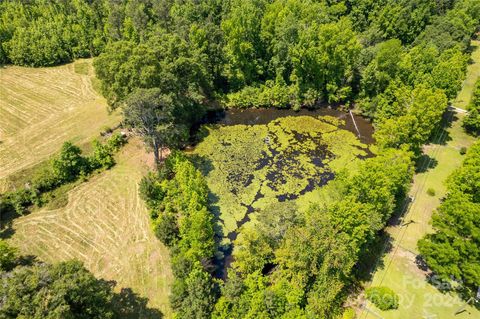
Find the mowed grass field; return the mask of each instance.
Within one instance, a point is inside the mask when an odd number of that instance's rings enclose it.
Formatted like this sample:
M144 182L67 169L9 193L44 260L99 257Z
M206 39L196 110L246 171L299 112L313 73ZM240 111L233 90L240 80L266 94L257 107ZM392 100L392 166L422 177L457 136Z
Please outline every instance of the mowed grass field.
M37 256L39 260L53 263L74 258L81 260L97 277L117 282L116 289L130 288L141 297L148 298L148 306L160 310L166 319L171 317L168 298L172 276L170 267L168 250L156 239L151 229L147 210L138 195L138 183L151 164L152 154L146 154L144 146L139 140L132 139L116 157L117 165L111 169L94 176L69 191L67 205L57 209L44 208L13 220L8 240L24 254ZM10 66L0 69L0 190L20 175L28 174L58 150L65 141L69 140L80 146L89 145L105 126L114 127L120 122L120 114L108 114L106 102L92 87L93 73L91 60L82 60L71 64L50 68L26 68Z
M143 144L133 139L126 145L117 158L117 165L111 169L93 177L70 192L67 206L56 210L44 209L16 219L13 223L13 235L9 242L19 248L22 254L38 256L41 261L57 262L75 258L84 262L85 266L99 278L116 281L118 290L122 288L130 288L141 296L149 298L149 306L160 309L167 319L172 316L168 303L169 289L172 277L167 250L156 238L150 228L148 212L138 194L138 183L148 168L148 162L151 157L145 153Z
M120 120L120 115L108 113L105 99L98 95L93 88L91 80L93 75L91 60L85 60L70 64L48 68L29 68L13 66L0 67L0 192L7 176L32 166L46 159L60 148L65 141L69 140L77 144L85 144L98 134L104 126L116 126Z
M455 319L480 318L480 309L469 306L465 307L465 303L456 294L442 293L433 285L427 282L427 273L419 269L415 262L418 253L417 242L427 233L432 231L431 220L432 214L440 204L447 191L446 180L461 164L464 157L459 153L462 147L469 147L475 142L475 138L466 134L462 127L462 122L465 115L456 113L447 117L452 120L444 131L438 131L432 144L425 146L424 151L426 155L421 164L423 170L415 175L410 195L413 199L400 226L389 227L387 231L392 238L392 248L382 259L372 279L371 286L386 286L394 290L400 297L398 310L381 311L368 302L358 318L371 318L400 319L406 318L445 319ZM471 63L468 67L467 76L462 89L457 98L453 103L454 107L465 108L469 104L474 84L480 76L480 41L472 41L473 50ZM435 195L426 194L428 189L434 190ZM463 309L461 313L455 313Z

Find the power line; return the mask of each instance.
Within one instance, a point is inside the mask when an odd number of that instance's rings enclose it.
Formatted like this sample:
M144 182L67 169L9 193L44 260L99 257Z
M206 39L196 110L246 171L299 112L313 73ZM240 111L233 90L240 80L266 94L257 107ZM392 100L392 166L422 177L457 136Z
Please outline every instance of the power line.
M450 112L450 118L446 121L445 125L441 125L436 131L434 141L436 141L438 144L432 155L436 156L440 150L440 144L444 140L444 136L446 132L446 127L453 119L454 112ZM402 232L400 239L396 242L395 249L385 270L379 285L382 284L388 272L389 268L393 262L395 256L405 235L408 224L404 228L399 230L399 233ZM413 204L405 210L406 205L405 203L402 210L403 214L398 217L403 220L408 215ZM422 171L430 166L432 161L434 157L427 159L422 165L421 168ZM412 203L418 195L420 191L424 189L427 179L425 179L420 187L416 191ZM360 317L364 316L365 319L368 314L366 311L366 305L365 305L361 314ZM382 250L381 257L385 252L388 242L387 242ZM375 272L378 266L381 256L375 266L372 272ZM370 286L373 282L373 276L372 279L368 286ZM424 215L427 209L425 209L423 213ZM437 139L439 136L440 133L440 139Z

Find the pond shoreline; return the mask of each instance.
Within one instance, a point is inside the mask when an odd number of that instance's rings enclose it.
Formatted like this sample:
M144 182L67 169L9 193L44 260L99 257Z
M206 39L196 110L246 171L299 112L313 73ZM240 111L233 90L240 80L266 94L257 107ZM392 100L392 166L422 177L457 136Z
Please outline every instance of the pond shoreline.
M247 125L244 129L249 130L248 126L252 126L251 130L256 131L259 126L267 126L271 128L278 121L283 121L290 117L297 118L296 122L301 121L300 127L309 125L310 120L306 119L302 121L299 117L310 117L318 120L324 117L334 117L332 125L337 125L337 129L349 131L363 144L370 145L374 144L373 133L373 127L369 120L361 116L332 108L324 107L315 109L301 109L297 111L290 109L264 108L236 109L224 109L210 110L207 114L194 128L195 139L191 145L187 148L187 152L196 152L196 148L202 143L205 137L195 133L201 132L201 126L224 129L238 125ZM221 245L220 250L222 257L217 258L215 262L217 268L216 277L225 280L231 264L234 260L233 255L233 242L237 239L239 229L250 220L250 216L255 210L254 205L265 196L259 189L254 198L245 203L241 203L241 207L245 209L245 215L236 220L236 229L227 231L218 238L219 243L227 237L230 243ZM282 157L275 148L270 147L270 144L278 144L275 138L275 132L268 130L267 137L262 137L262 142L269 146L257 168L262 169L266 166L278 165L283 163L278 159ZM329 152L326 148L322 148L321 153L317 154L310 154L313 166L325 168L320 179L320 184L324 185L334 178L334 173L324 166L325 155ZM279 202L295 199L318 186L316 182L310 180L305 189L299 190L299 194L291 194L276 196ZM357 157L362 159L374 156L368 148L355 146L365 153ZM222 140L226 137L221 137L219 148L225 148L232 147L230 143ZM300 141L306 137L301 134L293 133L295 140ZM218 210L216 218L223 224L222 213ZM267 180L279 178L274 173L266 176ZM318 146L323 145L320 140L312 139ZM334 158L334 154L329 154L326 158ZM337 124L333 124L335 120L339 120ZM327 119L325 123L331 123ZM319 134L323 134L320 129ZM299 155L293 153L289 155Z
M347 130L358 136L358 132L360 132L359 138L362 143L370 145L375 143L373 136L373 126L370 119L354 113L352 118L348 111L343 111L337 108L325 106L318 108L301 108L300 110L271 108L255 108L239 109L235 108L225 109L214 109L208 110L204 118L195 125L196 130L203 125L208 124L216 124L228 126L241 124L246 125L250 125L267 124L276 119L289 116L310 116L314 117L325 116L332 116L345 121L345 125L340 126L340 128ZM353 119L354 119L358 128L358 131L353 120Z

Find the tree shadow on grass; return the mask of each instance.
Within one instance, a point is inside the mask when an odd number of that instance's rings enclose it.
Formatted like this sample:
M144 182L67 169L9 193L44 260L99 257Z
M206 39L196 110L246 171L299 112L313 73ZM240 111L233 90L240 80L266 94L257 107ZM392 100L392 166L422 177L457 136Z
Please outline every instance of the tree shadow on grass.
M430 139L430 143L436 145L446 145L452 139L448 131L448 129L452 127L452 123L458 119L455 111L448 109L443 115L440 123L438 127L434 131Z
M398 204L395 210L390 218L387 223L388 226L399 226L403 227L415 222L412 220L404 220L404 217L408 210L410 206L413 202L413 198L409 196L407 196Z
M393 248L393 240L389 234L383 231L382 233L376 237L375 241L373 242L367 247L362 251L354 270L355 278L361 282L371 281L377 269L383 269L385 266L384 262L384 258Z
M438 165L438 160L426 154L422 154L418 160L416 164L415 171L416 174L420 173L424 173L434 168Z
M13 220L23 215L21 215L15 212L10 210L6 211L1 209L1 206L0 208L0 239L6 239L10 238L14 235L15 231L12 226L13 224Z
M164 317L161 311L157 309L152 309L147 306L148 299L140 296L134 292L131 288L122 288L120 293L115 293L113 300L114 309L115 313L115 318L124 319L160 319Z

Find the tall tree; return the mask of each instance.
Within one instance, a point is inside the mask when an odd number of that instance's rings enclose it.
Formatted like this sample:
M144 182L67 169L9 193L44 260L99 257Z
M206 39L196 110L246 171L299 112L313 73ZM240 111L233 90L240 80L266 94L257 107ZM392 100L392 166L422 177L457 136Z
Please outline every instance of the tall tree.
M175 104L171 95L162 94L159 89L138 89L127 98L123 111L126 121L132 125L134 129L144 140L146 144L152 148L157 166L163 158L161 150L165 147L172 147L177 146L183 142L188 135L186 126L176 121L175 114Z

